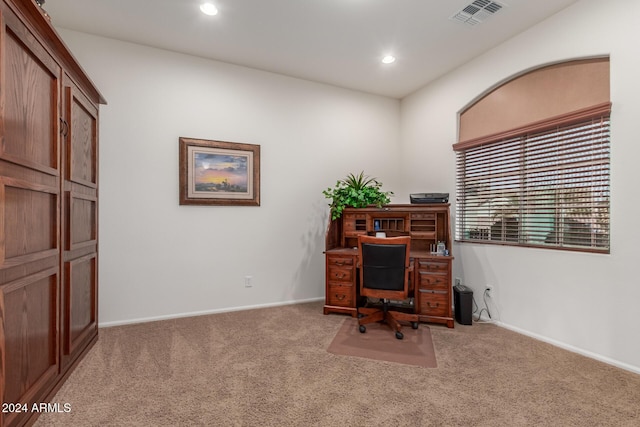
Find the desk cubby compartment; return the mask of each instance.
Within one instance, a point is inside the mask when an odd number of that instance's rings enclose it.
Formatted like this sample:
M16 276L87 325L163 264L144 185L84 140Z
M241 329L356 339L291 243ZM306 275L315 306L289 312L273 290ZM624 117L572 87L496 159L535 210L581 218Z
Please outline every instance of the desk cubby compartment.
M369 227L374 231L397 232L405 232L405 221L404 217L400 218L382 218L372 217L371 220L372 226Z
M419 213L412 213L410 219L410 225L409 229L412 240L412 247L417 250L431 250L431 245L434 245L441 241L447 242L449 237L448 220L446 213L436 212L421 212Z
M367 230L366 224L367 222L366 214L357 214L345 214L343 219L344 237L356 237L362 234L366 234Z
M411 222L410 231L417 234L427 234L435 236L436 230L436 214L412 214L411 218Z

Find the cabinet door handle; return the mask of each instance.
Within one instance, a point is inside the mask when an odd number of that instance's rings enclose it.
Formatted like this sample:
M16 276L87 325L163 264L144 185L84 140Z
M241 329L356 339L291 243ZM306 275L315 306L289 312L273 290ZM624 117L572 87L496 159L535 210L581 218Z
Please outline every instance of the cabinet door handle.
M68 133L69 127L67 122L64 119L60 118L60 123L61 125L60 132L64 138L65 137L69 134Z

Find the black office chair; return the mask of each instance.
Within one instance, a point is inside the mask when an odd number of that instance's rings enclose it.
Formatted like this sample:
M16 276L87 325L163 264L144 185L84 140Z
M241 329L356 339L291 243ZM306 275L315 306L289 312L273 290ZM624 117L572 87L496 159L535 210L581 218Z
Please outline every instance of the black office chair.
M366 324L377 322L382 322L387 324L396 331L396 339L403 339L400 322L410 322L413 329L417 329L419 318L417 314L409 313L390 309L389 300L406 300L409 296L410 258L410 237L379 238L371 236L361 235L358 239L358 246L360 265L360 295L365 297L382 299L381 307L358 307L358 315L359 331L362 333L366 332Z

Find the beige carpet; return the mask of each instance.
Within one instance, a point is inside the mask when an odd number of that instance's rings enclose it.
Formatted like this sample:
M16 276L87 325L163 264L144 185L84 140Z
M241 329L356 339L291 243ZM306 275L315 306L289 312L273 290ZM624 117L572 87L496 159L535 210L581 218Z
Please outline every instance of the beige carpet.
M439 325L429 325L439 367L430 369L402 364L331 354L327 349L347 317L339 314L322 315L322 303L310 303L101 329L99 341L58 392L54 402L71 404L71 413L44 413L34 425L71 427L110 426L470 426L478 427L515 426L593 426L638 427L640 420L640 376L554 347L493 325L477 324L450 329Z
M430 368L438 367L429 327L423 324L415 331L409 326L402 328L404 339L398 340L395 336L395 331L384 324L378 323L367 324L366 334L359 332L357 319L347 317L327 350L335 355L352 356Z

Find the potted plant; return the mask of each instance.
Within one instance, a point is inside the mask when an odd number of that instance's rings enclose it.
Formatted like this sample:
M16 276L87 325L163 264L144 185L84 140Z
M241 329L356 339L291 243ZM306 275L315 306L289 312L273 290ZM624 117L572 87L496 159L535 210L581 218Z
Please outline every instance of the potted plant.
M342 180L338 180L334 188L327 188L323 193L325 197L332 200L329 205L331 208L331 219L334 220L340 217L345 207L351 207L360 208L375 204L378 208L390 202L390 197L394 192L382 190L382 184L375 178L365 175L363 170L360 174L356 175L352 173Z

